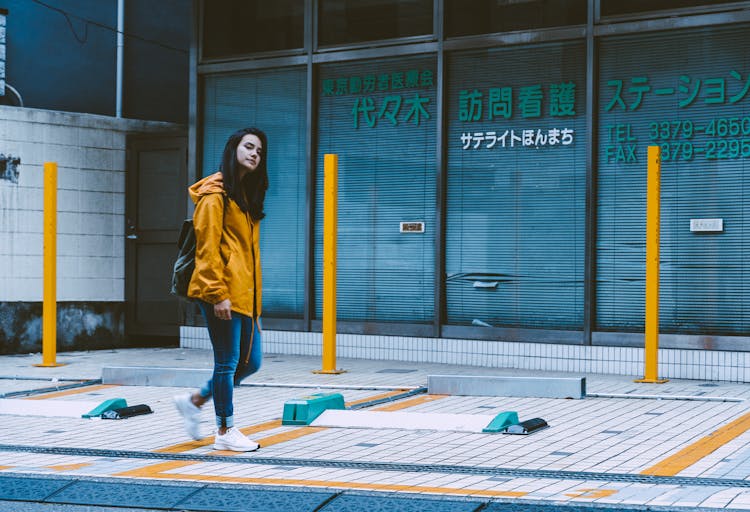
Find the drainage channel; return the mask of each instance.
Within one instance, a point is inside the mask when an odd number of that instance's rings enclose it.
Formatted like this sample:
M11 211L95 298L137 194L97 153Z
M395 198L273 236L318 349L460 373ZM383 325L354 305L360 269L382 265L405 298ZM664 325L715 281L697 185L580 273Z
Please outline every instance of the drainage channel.
M30 396L60 391L85 387L102 384L102 379L91 379L93 380L75 381L70 384L60 384L53 386L29 390L24 390L0 394L0 398L9 398Z
M698 401L715 402L744 402L745 398L735 397L709 396L689 395L663 395L609 393L587 393L585 398L606 398L629 399L660 400Z
M353 410L362 409L384 404L389 403L420 394L428 393L428 389L425 387L419 387L388 397L377 399L373 399L350 406L348 409Z
M442 473L519 478L539 478L561 480L587 480L685 486L701 486L750 488L750 480L648 475L615 473L605 473L541 470L526 470L518 468L503 468L451 465L440 465L355 461L235 456L180 454L67 447L41 447L0 444L0 452L17 452L54 455L116 458L127 459L161 460L203 462L217 462L237 464L248 464L369 470L391 472Z

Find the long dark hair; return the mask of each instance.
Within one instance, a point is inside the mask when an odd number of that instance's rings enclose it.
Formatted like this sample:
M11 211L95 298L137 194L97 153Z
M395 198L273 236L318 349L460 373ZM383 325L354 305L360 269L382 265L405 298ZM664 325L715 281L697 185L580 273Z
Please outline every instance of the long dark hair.
M222 156L220 171L222 175L225 190L229 198L235 201L243 212L248 212L253 220L259 220L265 217L263 210L265 195L269 185L267 169L268 147L267 138L264 132L257 128L252 127L239 130L231 135L227 141ZM240 178L237 160L237 148L244 135L252 134L258 137L262 144L262 151L258 167L255 171L246 173L244 178Z

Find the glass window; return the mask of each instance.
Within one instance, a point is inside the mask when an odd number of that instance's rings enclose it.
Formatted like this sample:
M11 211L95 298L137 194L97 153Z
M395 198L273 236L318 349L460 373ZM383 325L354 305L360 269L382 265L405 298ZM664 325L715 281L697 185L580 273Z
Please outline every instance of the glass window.
M412 36L433 34L433 0L319 0L319 45L344 44Z
M316 314L319 319L322 313L324 153L338 154L337 316L340 320L380 322L432 323L434 316L434 267L436 174L435 169L437 115L435 57L421 57L325 65L320 68L315 230Z
M203 40L202 55L203 59L223 58L259 52L300 48L304 47L304 2L300 0L276 0L272 1L254 0L206 0L203 4Z
M583 318L585 241L586 179L585 45L581 42L463 52L452 56L449 63L446 228L446 298L447 322L452 325L513 328L581 329Z
M551 27L587 23L587 0L474 0L470 2L463 0L445 0L445 25L446 36L450 37Z
M744 278L750 260L749 227L750 223L750 172L750 50L747 44L747 27L727 29L705 29L602 39L599 81L599 149L597 179L598 203L597 207L596 330L643 332L645 280L647 159L648 146L660 146L661 184L659 320L660 330L666 333L745 335L750 331L750 281Z
M601 0L601 15L606 16L621 15L662 10L670 10L693 7L714 6L724 4L730 4L745 1L743 0L628 0L627 2L620 0Z
M306 150L305 142L306 126L306 69L294 68L208 76L205 81L203 139L203 176L217 172L226 139L236 130L250 126L256 126L264 131L269 139L267 145L269 185L264 206L267 215L261 223L261 257L263 269L263 315L267 317L288 318L302 318L304 311L305 238Z

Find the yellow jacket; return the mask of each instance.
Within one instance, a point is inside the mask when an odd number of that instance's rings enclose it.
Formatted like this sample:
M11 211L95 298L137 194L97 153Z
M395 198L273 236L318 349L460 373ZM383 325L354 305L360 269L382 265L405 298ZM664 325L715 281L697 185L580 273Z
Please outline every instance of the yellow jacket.
M196 264L188 290L188 297L200 299L211 304L216 304L226 299L231 300L231 309L239 313L257 318L261 315L262 291L262 279L260 259L260 222L252 220L249 214L242 211L234 201L226 197L221 173L217 172L197 182L189 188L190 197L196 205L193 220L196 236Z

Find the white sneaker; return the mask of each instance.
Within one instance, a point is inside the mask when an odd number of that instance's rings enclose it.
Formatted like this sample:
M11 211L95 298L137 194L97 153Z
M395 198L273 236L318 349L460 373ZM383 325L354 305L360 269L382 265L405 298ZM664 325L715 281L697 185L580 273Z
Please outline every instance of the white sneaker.
M175 405L182 417L183 421L184 427L189 436L196 440L202 439L200 432L200 409L192 403L190 392L185 394L178 395L173 398Z
M253 451L259 449L259 444L250 440L235 427L231 427L226 430L225 435L221 435L217 432L215 436L215 441L213 446L215 450L225 450L241 452Z

